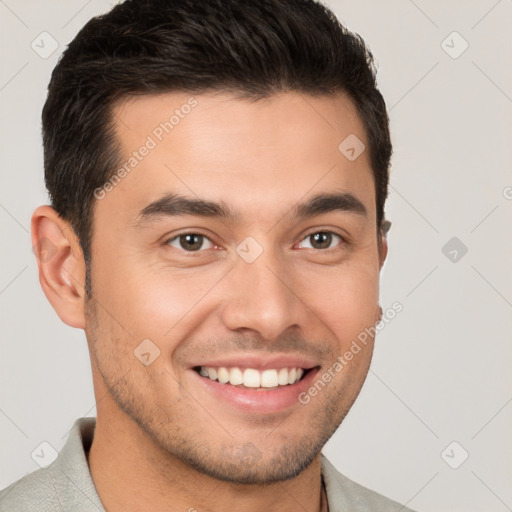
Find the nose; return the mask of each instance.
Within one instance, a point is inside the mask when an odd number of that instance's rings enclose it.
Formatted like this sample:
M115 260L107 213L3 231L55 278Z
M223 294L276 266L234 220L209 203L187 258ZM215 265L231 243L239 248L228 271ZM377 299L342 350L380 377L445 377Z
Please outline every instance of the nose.
M229 273L228 281L223 284L228 287L225 292L227 296L222 312L222 321L226 328L233 331L243 332L248 330L258 332L263 339L274 340L288 329L300 327L310 313L301 299L301 292L298 288L298 282L291 274L290 269L285 269L267 250L255 261L249 264L241 259L236 261L234 269Z

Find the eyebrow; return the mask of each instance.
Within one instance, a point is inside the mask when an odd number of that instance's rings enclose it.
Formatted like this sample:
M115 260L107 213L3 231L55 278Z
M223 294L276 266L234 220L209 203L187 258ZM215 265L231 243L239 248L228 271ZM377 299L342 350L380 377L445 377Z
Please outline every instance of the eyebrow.
M204 199L188 197L174 193L170 193L149 204L140 211L135 223L135 227L140 227L163 217L188 215L209 218L217 218L234 223L238 222L242 216L236 211L223 202L214 202ZM291 217L295 220L302 220L319 215L339 211L351 213L366 217L367 209L357 197L350 193L323 193L314 196L306 201L296 204L291 210Z

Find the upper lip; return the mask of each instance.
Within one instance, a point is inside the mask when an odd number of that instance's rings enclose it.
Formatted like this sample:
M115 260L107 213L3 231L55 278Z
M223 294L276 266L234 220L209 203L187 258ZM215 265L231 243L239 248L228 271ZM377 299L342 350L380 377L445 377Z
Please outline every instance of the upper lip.
M296 368L311 369L319 364L309 358L303 356L286 354L279 355L265 356L253 354L244 354L242 355L234 355L199 361L195 362L189 366L192 368L199 367L229 367L250 368L259 370L287 368Z

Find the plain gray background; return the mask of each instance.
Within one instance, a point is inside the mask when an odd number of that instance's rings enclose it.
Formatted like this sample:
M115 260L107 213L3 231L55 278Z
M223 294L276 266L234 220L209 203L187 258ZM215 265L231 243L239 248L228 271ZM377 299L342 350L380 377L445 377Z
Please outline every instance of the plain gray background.
M405 309L378 335L372 368L358 401L324 451L338 469L351 478L420 511L512 511L512 389L510 375L512 364L512 273L510 267L512 249L512 67L512 0L453 1L397 0L390 1L332 0L329 4L348 28L362 35L372 49L379 66L378 80L390 113L394 151L387 216L394 223L389 236L390 251L381 279L381 303L385 310L398 300ZM0 31L2 55L0 82L0 169L0 224L1 228L0 301L1 312L0 367L0 489L39 467L31 455L44 441L59 451L75 418L96 415L89 361L84 332L62 324L41 291L29 234L31 213L38 205L48 202L43 180L40 118L50 74L62 50L88 19L109 9L113 2L97 0L46 1L0 0Z

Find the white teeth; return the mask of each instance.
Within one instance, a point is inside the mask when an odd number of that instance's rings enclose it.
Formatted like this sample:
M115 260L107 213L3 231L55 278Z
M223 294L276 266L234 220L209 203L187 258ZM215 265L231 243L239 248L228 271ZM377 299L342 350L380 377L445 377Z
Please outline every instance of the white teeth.
M300 380L304 373L303 368L291 368L269 369L260 371L256 369L248 368L243 371L237 367L230 368L222 367L216 368L202 366L199 371L200 375L224 384L228 383L235 386L243 384L245 387L254 388L274 388L278 386L290 385Z
M278 375L278 384L280 385L284 385L288 384L288 369L286 368L281 368Z
M276 387L278 384L278 377L277 370L272 369L270 370L266 370L262 372L261 377L261 387Z
M229 372L229 383L232 385L239 385L243 383L243 374L241 370L239 368L235 367L236 368L232 368Z
M248 387L252 387L255 388L260 387L260 374L257 370L253 369L247 369L244 371L243 378L243 382L244 386Z
M217 376L219 382L222 383L227 383L229 380L229 373L227 369L223 367L222 367L218 369Z

